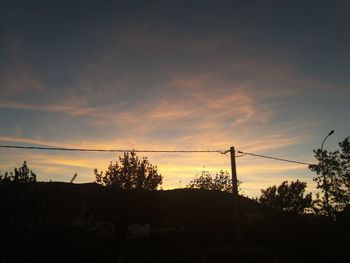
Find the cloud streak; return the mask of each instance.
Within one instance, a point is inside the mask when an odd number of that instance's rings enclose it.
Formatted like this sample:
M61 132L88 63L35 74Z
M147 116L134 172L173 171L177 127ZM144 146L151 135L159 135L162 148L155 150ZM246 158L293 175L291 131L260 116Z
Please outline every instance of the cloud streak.
M312 150L329 128L349 130L348 124L343 121L349 115L348 102L348 62L347 18L336 3L333 9L323 8L321 3L316 8L322 16L316 16L301 5L290 2L277 3L269 1L254 6L244 3L204 3L197 7L189 3L146 3L140 8L127 4L102 4L97 7L102 17L91 19L90 14L96 14L96 8L81 1L82 12L77 13L72 9L47 8L45 3L39 11L28 7L24 14L12 11L10 16L4 16L4 40L0 45L7 55L0 62L0 116L2 124L0 128L0 141L6 143L67 147L183 150L225 150L232 146L239 150L311 162ZM25 158L43 173L43 178L67 178L77 171L82 181L93 181L92 168L104 169L115 155L73 154L69 153L13 152L0 155L2 167L10 167ZM204 167L214 173L219 169L230 170L228 156L204 154L182 155L148 154L152 162L158 165L165 178L165 187L177 186L179 181L186 182ZM279 183L282 178L301 178L309 181L311 176L296 166L275 163L246 156L237 160L239 175L248 191L257 195L256 187ZM294 14L298 14L300 23L296 24ZM327 26L320 17L328 17ZM62 22L62 12L66 16Z

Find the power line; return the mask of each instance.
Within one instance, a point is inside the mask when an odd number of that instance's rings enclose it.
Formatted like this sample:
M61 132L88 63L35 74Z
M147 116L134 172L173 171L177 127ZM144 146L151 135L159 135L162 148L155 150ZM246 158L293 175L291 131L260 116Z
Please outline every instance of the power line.
M0 148L7 148L20 149L37 150L41 150L62 151L69 151L90 152L123 152L155 153L217 153L224 154L228 151L212 150L138 150L132 149L134 150L125 149L127 150L121 149L97 149L77 148L73 148L51 147L46 147L30 146L8 145L0 145Z
M245 152L239 151L237 152L244 155L249 155L262 158L272 159L274 160L286 162L299 164L311 166L316 164L312 164L298 161L291 160L280 158L269 156L258 154Z
M38 150L61 151L65 151L88 152L118 152L123 153L127 152L150 153L214 153L227 154L231 150L138 150L132 149L134 150L126 149L99 149L77 148L50 147L29 146L11 145L0 145L0 148L24 149L29 150ZM315 165L313 164L303 162L280 158L269 156L258 154L245 152L241 151L236 151L241 155L237 155L234 157L242 157L245 155L249 155L257 157L270 159L280 161L299 164L311 166L309 165Z

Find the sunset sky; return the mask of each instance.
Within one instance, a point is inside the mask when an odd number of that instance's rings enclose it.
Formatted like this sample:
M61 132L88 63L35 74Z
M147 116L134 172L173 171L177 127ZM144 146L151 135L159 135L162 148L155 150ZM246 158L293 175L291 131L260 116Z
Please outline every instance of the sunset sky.
M341 140L350 135L350 86L350 0L289 1L285 0L236 1L36 1L0 0L0 145L48 146L106 149L186 150L225 150L233 146L243 151L314 163L313 149L319 148L323 139L332 128L337 131L325 142L325 148L335 150ZM67 181L77 172L77 182L90 182L94 180L93 168L105 170L111 160L116 160L118 153L78 153L0 149L0 172L9 171L27 161L40 180ZM242 188L249 196L259 196L260 189L287 180L300 180L308 182L309 190L314 190L313 175L306 166L247 156L237 158L238 178L243 182ZM163 188L183 187L202 169L215 173L221 169L230 171L230 157L218 153L198 154L147 154L150 162L157 165L164 178Z

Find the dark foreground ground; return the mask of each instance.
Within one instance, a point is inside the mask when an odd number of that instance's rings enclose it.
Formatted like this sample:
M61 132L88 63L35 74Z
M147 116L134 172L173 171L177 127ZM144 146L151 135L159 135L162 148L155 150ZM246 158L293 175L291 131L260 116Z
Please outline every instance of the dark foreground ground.
M314 216L296 216L264 210L255 201L242 197L238 201L238 212L236 217L234 202L232 195L220 192L183 189L164 191L123 191L104 188L94 184L37 183L31 184L0 186L1 219L0 223L1 253L1 262L185 262L350 262L350 224L349 213L340 215L336 223L330 223L327 219Z

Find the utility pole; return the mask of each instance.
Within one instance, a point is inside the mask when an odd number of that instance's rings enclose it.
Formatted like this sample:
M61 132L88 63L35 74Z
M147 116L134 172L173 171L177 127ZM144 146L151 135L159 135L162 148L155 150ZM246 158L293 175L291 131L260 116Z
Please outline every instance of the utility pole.
M239 203L238 188L238 184L236 166L235 153L235 149L232 145L232 147L230 147L231 163L232 183L233 200L234 206L234 230L235 242L236 250L235 261L239 262L240 260L241 246L241 231L239 223Z
M232 182L233 189L232 187L234 198L237 199L238 199L238 184L236 168L235 152L235 148L232 146L231 148L230 146L231 163Z

